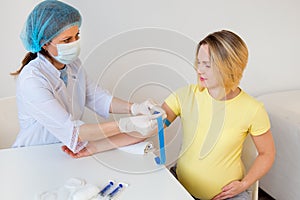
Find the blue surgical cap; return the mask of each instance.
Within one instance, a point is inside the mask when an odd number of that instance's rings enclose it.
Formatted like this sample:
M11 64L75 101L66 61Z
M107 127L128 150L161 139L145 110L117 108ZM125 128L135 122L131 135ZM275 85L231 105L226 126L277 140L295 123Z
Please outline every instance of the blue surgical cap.
M42 46L57 36L62 32L71 27L77 25L79 28L81 24L81 16L78 10L71 6L65 3L55 0L45 0L37 5L29 15L20 36L24 46L26 50L30 52L35 53L40 51Z

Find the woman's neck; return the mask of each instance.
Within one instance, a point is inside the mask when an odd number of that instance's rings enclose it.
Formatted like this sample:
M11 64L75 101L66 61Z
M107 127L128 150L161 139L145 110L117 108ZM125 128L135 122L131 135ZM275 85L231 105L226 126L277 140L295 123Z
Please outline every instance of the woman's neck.
M229 100L234 98L239 95L239 94L241 91L242 90L238 87L233 90L230 90L228 93L224 95L225 91L224 88L218 88L212 89L208 89L209 94L215 99L220 100Z

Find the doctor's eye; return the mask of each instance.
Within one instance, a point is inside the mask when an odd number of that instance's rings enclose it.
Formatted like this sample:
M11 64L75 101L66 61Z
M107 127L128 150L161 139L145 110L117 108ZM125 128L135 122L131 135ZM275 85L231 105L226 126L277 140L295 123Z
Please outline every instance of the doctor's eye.
M62 41L65 43L69 43L71 40L71 38L67 38Z
M78 32L75 37L75 38L77 41L80 37L80 33Z

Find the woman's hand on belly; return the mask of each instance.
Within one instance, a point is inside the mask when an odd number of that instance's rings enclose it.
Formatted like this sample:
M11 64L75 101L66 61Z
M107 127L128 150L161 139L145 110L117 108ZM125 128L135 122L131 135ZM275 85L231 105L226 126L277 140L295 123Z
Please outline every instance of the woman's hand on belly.
M242 181L232 181L232 182L222 188L222 192L221 192L212 199L213 200L222 200L227 199L233 197L246 190L245 185Z

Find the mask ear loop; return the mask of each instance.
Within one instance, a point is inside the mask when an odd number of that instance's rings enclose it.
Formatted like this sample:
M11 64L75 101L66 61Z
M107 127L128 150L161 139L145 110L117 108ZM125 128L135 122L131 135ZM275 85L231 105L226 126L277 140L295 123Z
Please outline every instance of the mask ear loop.
M164 126L162 118L162 116L161 116L157 118L158 132L159 141L160 157L155 157L155 160L158 165L160 165L165 164L166 160L164 140Z

